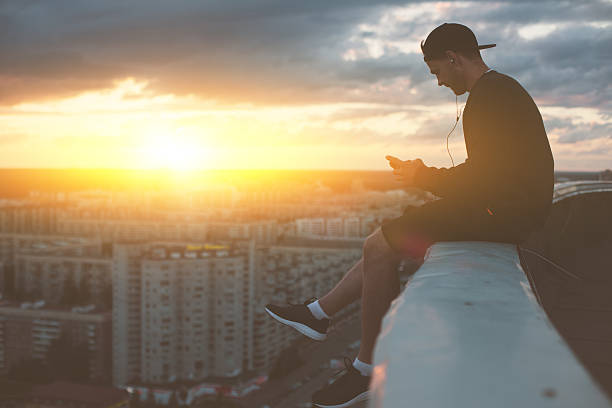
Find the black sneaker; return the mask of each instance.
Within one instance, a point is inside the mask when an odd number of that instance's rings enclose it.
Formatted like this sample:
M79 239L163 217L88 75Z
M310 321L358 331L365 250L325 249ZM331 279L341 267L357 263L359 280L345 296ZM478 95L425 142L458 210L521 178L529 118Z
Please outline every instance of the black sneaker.
M358 370L353 367L351 360L345 358L345 369L342 376L338 377L336 380L314 393L312 397L312 402L315 407L326 408L342 408L349 407L361 401L368 399L369 395L369 385L371 377L362 375Z
M266 312L276 320L293 328L312 339L320 341L325 340L327 336L327 330L330 323L330 319L316 319L306 306L314 300L310 299L302 304L291 304L288 306L279 306L268 304L265 308Z

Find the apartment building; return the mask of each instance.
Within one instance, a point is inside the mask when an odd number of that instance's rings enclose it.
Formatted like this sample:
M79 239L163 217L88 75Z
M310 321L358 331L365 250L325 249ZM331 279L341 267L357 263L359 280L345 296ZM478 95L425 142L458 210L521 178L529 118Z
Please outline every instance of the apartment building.
M362 238L368 235L382 223L382 218L370 215L355 215L347 217L311 218L302 218L295 220L295 234L299 237L326 237L338 239L347 238Z
M113 351L114 371L113 380L115 384L127 384L131 382L162 383L184 380L196 380L212 377L231 377L239 374L248 363L242 360L252 354L247 351L250 339L244 336L250 313L243 309L251 307L251 298L248 293L253 273L254 242L241 248L221 245L157 242L137 244L115 244L113 266L114 289L113 294Z
M231 377L241 373L243 368L243 351L248 340L241 329L246 325L244 319L248 314L243 313L244 302L242 296L248 281L244 281L245 270L249 272L249 254L223 246L210 250L197 246L179 247L154 247L142 260L142 336L143 340L142 361L142 380L146 382L168 381L173 379L198 380L213 376Z
M326 229L326 222L324 218L316 217L318 218L304 218L295 220L296 228L296 234L299 236L321 236L325 235Z
M115 243L113 247L112 279L113 285L113 300L112 319L113 329L112 352L113 372L112 377L114 385L121 386L141 381L141 269L140 258L147 249L147 245L135 243Z
M7 267L14 267L16 253L29 253L45 251L52 251L53 249L72 248L76 246L91 245L99 242L97 241L79 237L67 237L63 235L52 234L50 235L45 234L23 233L0 233L0 259L4 262Z
M52 234L57 231L57 222L63 212L64 207L52 204L38 203L33 203L27 200L18 200L20 201L0 202L0 232L5 233L29 233Z
M54 240L53 244L41 243L40 238L29 247L23 247L14 254L14 291L28 298L41 299L49 304L56 305L66 300L70 303L77 299L64 299L67 285L71 285L74 289L73 297L80 291L86 290L88 295L84 302L110 306L110 294L112 283L112 276L111 272L112 262L110 249L105 247L99 242L89 241L85 239L72 239Z
M64 334L73 347L86 347L88 362L89 380L104 383L109 383L111 379L111 364L108 358L111 351L111 312L98 312L93 307L85 308L63 309L48 307L43 302L19 304L4 302L0 304L0 375L6 375L11 368L31 359L47 362L49 347Z
M58 221L58 232L70 236L98 237L105 241L126 241L165 240L184 240L188 239L199 240L206 239L208 232L208 224L201 222L182 222L160 221L129 219L83 218L64 218Z
M216 240L254 240L259 243L272 244L276 242L279 234L279 229L277 221L273 220L267 220L263 221L237 222L233 221L219 222L220 221L211 222L209 227L210 233L209 238Z
M99 241L78 237L68 237L56 235L46 235L14 233L0 233L0 261L2 265L0 272L0 291L5 294L12 295L20 294L22 297L43 299L50 303L56 303L58 296L58 291L63 287L62 282L68 270L78 271L86 271L82 275L88 274L92 276L90 284L99 286L93 288L93 294L100 292L105 285L110 285L110 276L108 267L103 279L98 279L97 271L100 267L100 261L102 257L103 247ZM67 265L82 262L84 266ZM49 257L50 264L45 266L46 261L45 257Z
M362 235L362 231L361 226L362 223L359 217L353 216L355 217L348 217L344 219L343 226L343 237L360 237L368 235L366 234Z
M293 331L276 323L265 314L264 305L270 302L297 301L325 293L339 280L350 266L360 258L361 246L351 242L349 247L337 247L333 241L320 241L318 245L258 246L254 240L218 245L168 242L116 244L113 253L113 384L120 385L139 383L160 384L177 381L195 381L219 377L233 377L246 371L266 372L284 348L288 347L297 335Z

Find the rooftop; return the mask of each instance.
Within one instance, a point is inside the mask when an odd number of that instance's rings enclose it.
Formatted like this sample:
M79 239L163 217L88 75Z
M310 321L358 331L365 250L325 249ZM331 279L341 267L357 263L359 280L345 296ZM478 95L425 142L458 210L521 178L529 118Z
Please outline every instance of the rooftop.
M60 400L67 403L81 403L88 404L92 406L106 407L112 404L116 404L127 401L129 396L127 391L112 387L77 384L64 382L56 382L51 384L37 385L32 388L29 394L31 398L44 400L49 399Z

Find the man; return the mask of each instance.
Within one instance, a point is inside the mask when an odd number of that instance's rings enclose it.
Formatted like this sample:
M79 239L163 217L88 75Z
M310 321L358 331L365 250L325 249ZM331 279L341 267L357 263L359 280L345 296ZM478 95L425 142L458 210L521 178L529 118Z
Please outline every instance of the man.
M420 207L409 207L402 216L386 223L366 239L361 260L351 268L334 289L320 299L303 305L282 306L268 305L265 310L275 319L316 340L325 340L331 316L361 296L362 304L362 337L358 356L343 376L313 395L313 405L320 407L347 407L366 398L372 369L373 351L383 317L392 301L399 293L398 264L404 256L420 258L431 244L438 241L494 241L520 244L536 228L543 225L551 209L553 184L553 158L540 114L533 100L516 80L490 69L481 58L480 49L489 48L496 44L479 45L471 29L459 24L443 24L432 31L421 46L425 61L440 86L448 86L457 96L469 92L464 112L463 125L468 158L464 163L450 169L426 167L421 160L403 161L391 156L386 156L395 175L407 186L419 187L441 197Z

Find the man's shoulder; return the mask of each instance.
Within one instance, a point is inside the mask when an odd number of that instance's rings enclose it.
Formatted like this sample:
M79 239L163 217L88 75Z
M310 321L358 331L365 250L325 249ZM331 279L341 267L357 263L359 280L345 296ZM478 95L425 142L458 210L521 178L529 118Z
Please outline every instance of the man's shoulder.
M526 92L525 90L519 82L511 76L493 70L486 73L479 79L474 87L473 91L480 93L495 92L512 90Z
M494 105L506 105L509 103L514 103L519 104L533 102L532 98L522 85L517 80L510 76L496 71L489 71L482 76L475 85L470 93L470 99L479 104L489 105L490 108Z

